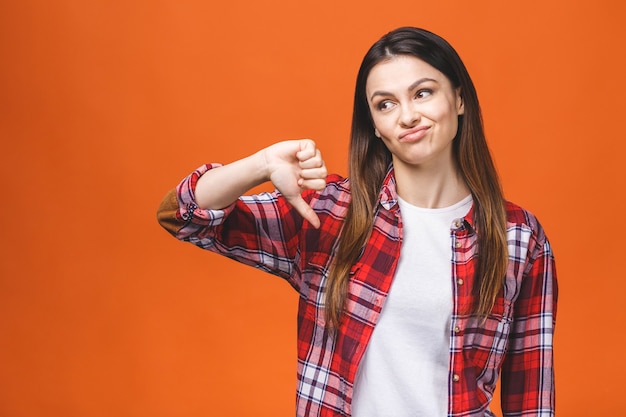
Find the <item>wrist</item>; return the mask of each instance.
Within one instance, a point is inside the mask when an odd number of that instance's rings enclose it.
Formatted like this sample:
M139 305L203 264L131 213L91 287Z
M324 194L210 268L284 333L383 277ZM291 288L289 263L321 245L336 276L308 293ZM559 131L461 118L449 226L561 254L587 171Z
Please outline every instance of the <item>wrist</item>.
M271 180L271 165L268 159L267 152L267 147L261 150L250 156L252 160L251 162L249 174L256 179L257 185Z

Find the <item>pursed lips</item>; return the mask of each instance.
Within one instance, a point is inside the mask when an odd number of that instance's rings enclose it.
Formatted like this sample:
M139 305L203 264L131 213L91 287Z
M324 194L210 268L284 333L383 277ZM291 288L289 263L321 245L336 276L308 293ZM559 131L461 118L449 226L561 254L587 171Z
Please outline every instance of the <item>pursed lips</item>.
M399 135L398 139L403 142L407 142L414 141L419 139L425 135L430 126L418 126L403 132Z

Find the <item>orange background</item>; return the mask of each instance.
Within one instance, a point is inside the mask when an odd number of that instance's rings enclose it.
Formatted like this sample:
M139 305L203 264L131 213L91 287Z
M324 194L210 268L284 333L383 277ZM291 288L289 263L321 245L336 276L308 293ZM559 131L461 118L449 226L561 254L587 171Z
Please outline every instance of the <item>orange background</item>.
M487 134L509 198L538 214L555 248L561 289L557 333L557 402L560 416L600 416L623 412L625 291L621 238L623 234L625 67L624 56L626 7L623 1L416 1L324 0L313 2L275 1L208 1L2 0L0 4L0 114L2 205L0 216L0 417L61 416L65 417L292 416L294 410L296 294L282 281L174 240L156 225L155 210L163 194L198 165L212 161L228 162L281 139L312 137L319 143L330 170L344 174L354 82L358 65L367 48L382 34L400 25L422 26L443 35L458 49L475 81L483 108Z

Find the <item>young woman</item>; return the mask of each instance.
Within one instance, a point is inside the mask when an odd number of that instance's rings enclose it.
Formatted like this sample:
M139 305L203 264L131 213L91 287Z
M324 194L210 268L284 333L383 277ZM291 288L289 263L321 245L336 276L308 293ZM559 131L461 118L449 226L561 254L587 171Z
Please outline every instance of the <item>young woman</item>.
M165 197L158 212L160 224L177 238L265 270L287 280L299 294L297 416L492 416L490 404L496 383L501 376L501 405L505 416L554 416L553 338L557 296L557 284L551 247L537 219L524 209L505 201L483 132L480 109L474 86L459 56L447 42L435 34L416 28L401 28L388 33L371 47L362 63L357 77L350 148L350 179L327 174L320 150L308 139L280 142L229 165L210 164L198 168ZM267 181L273 182L276 192L242 197L250 188Z

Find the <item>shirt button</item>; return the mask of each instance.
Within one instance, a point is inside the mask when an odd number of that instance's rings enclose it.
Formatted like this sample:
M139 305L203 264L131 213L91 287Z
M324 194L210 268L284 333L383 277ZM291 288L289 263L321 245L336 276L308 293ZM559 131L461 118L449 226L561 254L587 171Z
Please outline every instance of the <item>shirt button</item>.
M463 285L464 284L464 280L461 278L460 277L457 281L458 286L459 285Z
M454 329L454 333L457 333L458 334L461 330L459 326L455 326Z
M462 224L460 220L455 220L453 224L456 229L460 228Z
M456 241L455 246L457 248L461 248L462 244L460 241Z
M454 382L458 382L460 379L459 375L458 374L454 374L452 379L453 379Z

